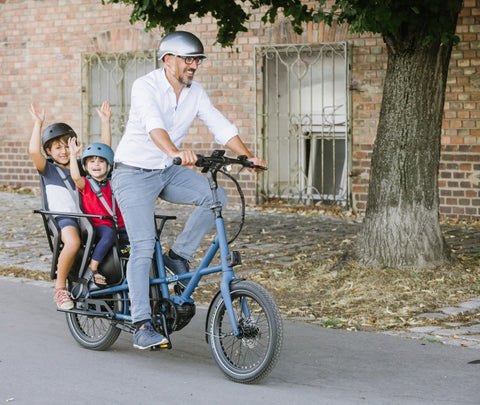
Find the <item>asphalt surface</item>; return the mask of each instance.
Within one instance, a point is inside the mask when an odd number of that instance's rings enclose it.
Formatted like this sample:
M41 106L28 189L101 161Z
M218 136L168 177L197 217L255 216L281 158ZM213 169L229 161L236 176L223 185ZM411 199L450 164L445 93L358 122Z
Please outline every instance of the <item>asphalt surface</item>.
M284 320L284 344L278 363L269 376L257 385L246 385L234 383L225 378L213 359L204 336L206 309L197 307L197 313L188 326L172 335L173 350L160 351L137 350L132 347L132 336L124 331L108 350L99 352L86 349L77 344L69 332L64 314L56 311L53 303L51 283L0 277L0 402L15 405L64 405L108 404L125 405L148 404L210 405L262 404L267 405L343 405L347 404L390 405L471 405L479 403L478 388L480 361L480 350L365 332L356 332L324 328L298 321Z
M247 250L250 256L260 259L264 265L290 265L299 260L312 260L328 258L341 252L344 244L352 241L361 225L361 218L340 218L327 215L309 216L289 213L251 209L247 208L243 237L235 241L236 249ZM50 271L51 256L40 215L33 214L32 210L40 208L40 196L4 192L0 191L0 265L33 270ZM386 333L412 339L429 340L457 346L480 349L480 323L473 325L467 325L448 323L442 326L415 327L400 331L391 331ZM480 232L477 226L464 226L460 224L445 226L443 231L453 249L472 255L479 253L480 241ZM181 229L191 211L190 207L183 207L160 202L157 207L157 212L178 216L177 221L169 223L162 235L162 242L168 247ZM438 308L436 312L420 315L425 317L438 318L447 318L451 315L455 315L480 312L480 297L450 307ZM225 215L227 226L231 229L228 234L233 234L240 220L240 216L237 210L227 210ZM248 235L262 235L263 243L258 244L257 238L249 238ZM207 237L200 250L208 247L209 241Z

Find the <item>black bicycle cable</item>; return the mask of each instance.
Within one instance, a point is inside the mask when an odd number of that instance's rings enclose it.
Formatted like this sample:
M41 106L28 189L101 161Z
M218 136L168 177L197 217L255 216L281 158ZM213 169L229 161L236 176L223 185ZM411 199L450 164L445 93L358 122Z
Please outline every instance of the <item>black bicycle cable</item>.
M237 231L234 235L227 243L230 244L237 238L243 228L245 220L245 201L244 194L238 182L235 178L234 176L222 169L218 170L220 172L229 178L229 179L233 181L236 187L236 188L241 200L241 220ZM244 167L241 168L237 174L237 176L239 176Z

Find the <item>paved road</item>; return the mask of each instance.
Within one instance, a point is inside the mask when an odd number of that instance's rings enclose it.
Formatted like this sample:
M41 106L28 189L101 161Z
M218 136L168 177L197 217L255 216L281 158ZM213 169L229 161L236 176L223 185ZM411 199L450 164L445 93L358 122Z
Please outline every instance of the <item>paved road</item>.
M200 308L196 316L187 327L173 336L174 350L158 352L133 350L130 335L123 333L110 350L103 352L90 351L79 346L69 334L63 314L56 311L52 299L52 283L2 277L0 283L0 402L22 405L76 405L113 403L118 405L147 404L163 404L226 405L242 403L259 404L390 404L479 404L478 388L480 365L480 351L372 333L327 329L299 322L285 322L285 345L279 362L268 378L258 385L244 385L231 382L223 376L211 356L203 334L205 310Z

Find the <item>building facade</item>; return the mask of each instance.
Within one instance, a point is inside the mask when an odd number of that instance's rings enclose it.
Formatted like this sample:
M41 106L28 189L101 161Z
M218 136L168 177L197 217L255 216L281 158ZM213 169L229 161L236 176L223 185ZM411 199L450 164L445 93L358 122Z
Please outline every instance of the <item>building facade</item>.
M295 34L287 20L280 20L274 24L262 24L260 14L252 11L247 33L240 33L232 48L222 49L215 41L217 30L215 20L210 17L195 19L187 26L178 28L192 31L203 40L208 58L197 71L196 78L204 87L219 110L238 127L242 138L250 148L267 159L270 170L257 178L246 176L243 185L249 204L269 200L308 205L331 202L352 206L359 213L366 209L370 161L380 109L387 58L385 46L380 36L350 34L346 26L306 25L302 35ZM27 151L33 121L28 112L30 103L35 102L46 110L46 124L62 121L72 126L85 144L99 139L99 123L94 109L105 99L113 105L112 126L115 146L120 138L128 115L130 88L135 78L159 66L155 53L162 33L158 31L146 33L141 24L129 25L130 9L121 4L103 6L99 0L0 0L0 185L38 187L38 178ZM480 218L480 199L478 192L480 175L480 0L466 0L456 28L461 42L453 49L447 86L439 178L441 214L446 216ZM204 125L196 121L184 142L203 154L217 148Z

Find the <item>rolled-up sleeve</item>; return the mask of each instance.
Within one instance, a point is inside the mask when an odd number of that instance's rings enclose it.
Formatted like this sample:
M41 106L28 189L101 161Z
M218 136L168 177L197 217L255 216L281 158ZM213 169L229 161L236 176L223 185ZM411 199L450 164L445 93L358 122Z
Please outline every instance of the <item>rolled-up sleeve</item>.
M238 134L238 130L236 126L227 119L219 110L214 107L205 91L202 88L199 100L199 104L198 117L206 124L210 131L214 134L215 140L218 144L224 145L232 138Z

